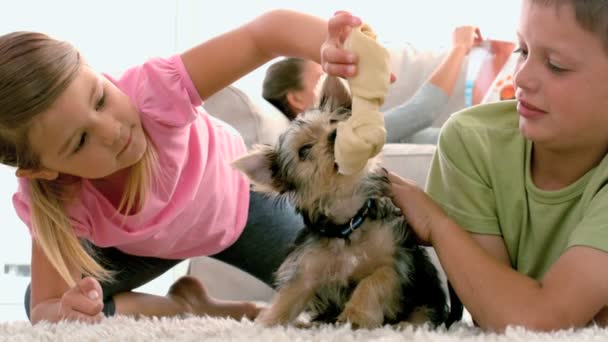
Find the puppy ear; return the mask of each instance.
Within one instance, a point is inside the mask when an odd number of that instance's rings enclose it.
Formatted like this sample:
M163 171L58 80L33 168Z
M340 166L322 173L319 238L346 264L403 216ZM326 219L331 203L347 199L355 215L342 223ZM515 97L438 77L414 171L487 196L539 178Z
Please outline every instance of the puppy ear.
M318 107L322 110L328 112L334 112L338 110L346 110L350 111L352 106L352 99L349 87L346 80L333 76L327 76L323 82L319 97L319 103Z
M271 167L274 156L274 150L269 145L256 145L251 152L240 158L232 162L232 166L242 172L256 185L267 189L271 188L272 180L272 174Z

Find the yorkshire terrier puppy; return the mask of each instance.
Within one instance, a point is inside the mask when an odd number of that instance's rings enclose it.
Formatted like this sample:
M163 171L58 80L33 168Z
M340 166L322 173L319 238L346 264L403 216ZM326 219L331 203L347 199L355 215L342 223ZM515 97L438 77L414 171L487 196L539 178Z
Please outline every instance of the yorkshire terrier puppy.
M299 116L279 139L276 146L258 146L247 155L234 162L235 166L247 175L258 189L291 201L306 223L286 259L276 273L277 293L271 305L259 314L257 321L267 326L290 323L306 309L314 322L350 322L353 327L372 328L404 321L420 321L420 316L435 326L451 323L447 300L436 270L423 247L419 246L405 219L389 197L390 186L386 172L375 159L371 159L361 172L351 175L340 174L334 159L334 146L337 123L348 118L350 102L349 94L336 79L328 78L324 87L324 99L320 109L313 109Z

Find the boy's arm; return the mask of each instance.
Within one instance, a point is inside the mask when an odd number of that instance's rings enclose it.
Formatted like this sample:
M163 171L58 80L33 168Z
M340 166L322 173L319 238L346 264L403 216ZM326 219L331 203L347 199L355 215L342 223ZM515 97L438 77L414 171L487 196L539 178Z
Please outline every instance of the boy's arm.
M458 296L479 325L486 329L502 331L509 325L519 325L530 329L546 331L585 326L595 319L608 302L608 272L602 272L608 262L608 253L589 246L602 235L596 232L605 226L597 227L596 221L603 221L604 216L599 214L588 214L586 223L580 223L576 231L582 231L578 241L570 241L570 245L539 280L517 272L506 261L506 248L498 248L500 242L488 236L485 242L478 243L479 236L474 237L454 221L432 198L410 181L389 172L392 188L393 201L400 208L422 243L432 244L446 274ZM596 211L605 212L602 200L598 198L595 207ZM585 234L588 227L595 234ZM595 243L601 245L602 240Z
M582 246L570 247L547 272L541 281L537 281L518 272L489 254L485 248L476 243L469 233L450 220L432 230L432 243L452 284L462 301L480 326L487 329L502 331L509 325L520 325L531 329L548 331L557 329L586 326L600 311L608 301L608 273L601 271L608 262L608 253L593 248Z
M482 40L481 34L478 28L474 26L462 26L456 28L453 33L453 44L444 59L434 71L430 77L429 82L440 88L449 96L451 96L462 67L465 58L473 47L480 44Z

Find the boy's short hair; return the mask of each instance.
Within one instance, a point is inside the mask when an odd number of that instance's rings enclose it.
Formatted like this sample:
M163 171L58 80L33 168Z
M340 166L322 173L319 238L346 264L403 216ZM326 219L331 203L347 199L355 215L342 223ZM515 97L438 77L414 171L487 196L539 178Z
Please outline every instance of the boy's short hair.
M528 0L533 4L538 4L548 6L552 5L558 7L564 5L570 5L574 11L576 21L582 28L596 35L602 40L605 49L608 54L608 0Z

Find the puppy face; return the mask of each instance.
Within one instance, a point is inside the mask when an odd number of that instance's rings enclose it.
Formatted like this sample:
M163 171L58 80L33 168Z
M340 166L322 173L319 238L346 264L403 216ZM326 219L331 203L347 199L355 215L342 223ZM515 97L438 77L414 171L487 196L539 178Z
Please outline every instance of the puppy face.
M307 211L313 208L322 208L321 210L329 212L336 207L341 200L356 197L357 189L368 169L375 167L375 162L368 163L368 168L358 174L348 176L339 174L335 160L334 149L338 124L350 117L350 96L343 83L335 78L328 77L323 85L323 89L321 108L309 110L296 118L291 124L288 130L282 134L275 146L256 146L252 152L232 164L246 174L259 190L278 193L289 197L298 209Z
M326 192L334 192L337 183L343 183L343 176L338 174L334 154L334 147L338 122L344 119L345 115L334 113L326 113L320 110L311 110L301 115L292 122L288 130L280 136L278 142L274 147L268 146L256 146L252 152L244 157L234 162L234 166L246 174L259 189L288 195L292 197L296 196L301 204L320 197Z

